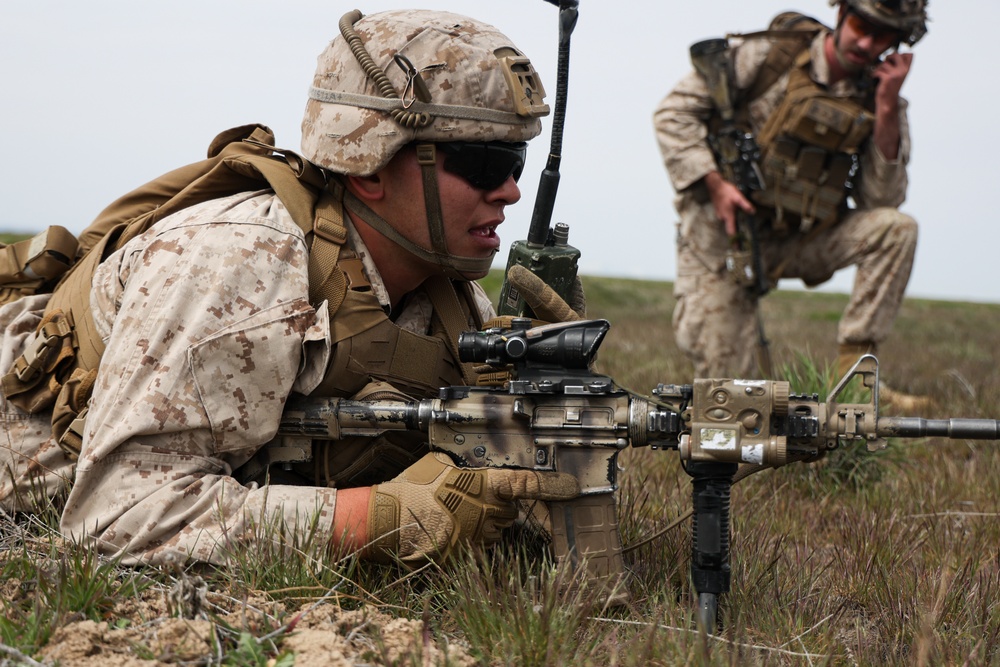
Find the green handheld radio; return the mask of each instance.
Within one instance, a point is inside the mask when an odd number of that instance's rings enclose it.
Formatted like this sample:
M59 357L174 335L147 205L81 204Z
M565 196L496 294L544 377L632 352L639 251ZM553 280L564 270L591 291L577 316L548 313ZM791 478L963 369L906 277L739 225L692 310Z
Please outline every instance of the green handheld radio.
M498 315L529 316L534 314L516 289L508 282L507 273L514 264L523 266L541 279L567 301L576 280L580 251L568 244L569 225L560 222L549 228L560 176L559 170L568 78L570 37L578 16L577 0L546 0L560 7L558 67L556 97L550 148L547 164L541 175L534 208L526 240L515 241L511 246L498 305Z

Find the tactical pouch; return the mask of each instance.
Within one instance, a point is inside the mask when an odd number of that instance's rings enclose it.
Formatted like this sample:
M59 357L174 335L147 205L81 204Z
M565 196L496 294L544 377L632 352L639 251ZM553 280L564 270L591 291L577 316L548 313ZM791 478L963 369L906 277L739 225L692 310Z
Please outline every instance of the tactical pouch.
M53 435L64 452L72 459L78 458L81 451L87 412L87 404L97 377L97 369L87 370L76 368L62 386L53 407L52 425Z
M35 339L15 361L10 370L2 379L3 392L8 401L27 413L34 414L51 409L76 358L76 340L71 320L63 311L56 309L45 314L37 327Z
M771 154L782 141L789 139L802 145L813 146L827 152L856 153L871 134L874 123L873 113L855 99L831 95L826 89L813 81L809 75L810 54L807 50L798 56L789 75L786 92L781 102L764 124L758 133L757 142L763 154ZM786 159L790 157L787 145L784 150L777 148Z
M826 96L817 96L804 99L790 109L787 121L782 124L784 134L803 143L823 149L829 152L855 152L870 133L873 126L873 116L852 100Z
M768 119L758 136L765 189L753 193L755 204L774 211L770 215L772 227L777 234L793 231L807 232L815 225L827 226L836 222L846 201L848 179L852 177L858 152L873 130L874 115L854 99L835 97L810 79L808 74L809 52L805 51L797 59L789 77L787 94Z

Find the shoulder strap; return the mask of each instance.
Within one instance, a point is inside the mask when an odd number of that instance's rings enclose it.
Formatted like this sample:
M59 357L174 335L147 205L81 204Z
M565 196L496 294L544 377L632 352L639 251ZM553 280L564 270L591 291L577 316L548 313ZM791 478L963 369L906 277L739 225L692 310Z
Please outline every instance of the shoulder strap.
M779 80L783 74L791 68L799 54L808 49L810 44L819 32L828 28L815 18L796 12L783 12L771 20L768 30L740 35L745 38L769 38L772 42L772 46L757 76L745 95L745 101L751 101L757 99Z
M793 61L786 91L781 105L777 111L769 116L757 135L757 142L762 148L768 146L781 131L788 115L780 111L789 105L793 104L803 97L810 95L810 91L816 89L816 85L812 81L806 69L811 61L811 57L809 51L801 51Z
M433 305L435 314L439 319L446 333L446 342L456 364L461 370L466 383L470 385L476 385L476 375L471 364L461 362L458 347L459 334L470 329L471 324L476 330L483 324L475 306L475 302L471 295L471 287L458 287L465 290L463 294L472 314L473 322L468 321L465 311L462 307L455 282L443 276L434 276L425 282L427 291Z
M348 290L347 279L344 272L338 268L338 263L340 252L347 239L347 232L344 223L343 203L339 193L325 191L317 204L314 217L312 242L310 247L308 272L309 278L310 302L317 305L326 299L331 320L344 301Z

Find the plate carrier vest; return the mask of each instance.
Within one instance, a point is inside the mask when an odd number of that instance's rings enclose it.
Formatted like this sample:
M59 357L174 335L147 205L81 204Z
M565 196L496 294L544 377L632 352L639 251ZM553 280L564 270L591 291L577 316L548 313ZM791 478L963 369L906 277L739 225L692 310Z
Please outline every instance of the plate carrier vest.
M756 137L761 153L760 165L766 187L752 194L759 213L778 234L796 230L806 233L815 226L820 229L834 224L842 214L859 167L859 153L873 131L874 117L868 77L862 80L865 100L833 96L809 76L811 60L809 47L813 39L826 28L815 19L793 12L785 12L774 18L766 31L744 35L745 38L769 37L774 42L756 79L738 103L737 125L749 129L748 108L750 103L761 96L787 73L788 81L785 94Z

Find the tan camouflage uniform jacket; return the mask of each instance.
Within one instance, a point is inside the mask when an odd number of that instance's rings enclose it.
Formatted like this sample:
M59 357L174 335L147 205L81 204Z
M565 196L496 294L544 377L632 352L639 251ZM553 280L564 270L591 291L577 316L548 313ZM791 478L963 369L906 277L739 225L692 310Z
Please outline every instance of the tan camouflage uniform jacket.
M313 535L318 545L329 540L336 490L316 487L239 485L230 475L273 437L288 393L309 393L322 378L330 352L328 311L308 303L307 247L302 233L272 192L243 194L194 206L165 219L107 259L95 274L92 295L96 324L107 345L89 410L84 446L60 526L66 535L93 540L105 553L126 554L125 561L162 562L173 559L223 563L232 550L245 548L256 527L277 520L300 536ZM13 485L28 486L24 461L40 461L54 470L41 478L49 490L57 489L73 471L48 438L48 428L40 418L29 419L4 403L5 423L31 423L31 428L9 429L2 459L15 473L0 477L0 504L17 509ZM16 332L30 331L28 319L0 309L0 324L22 322L6 330L2 348L3 372L27 340ZM397 323L421 332L429 326L430 305L418 303L404 311ZM377 294L385 290L357 235L351 230L349 242L362 258ZM484 316L493 314L487 298L481 293ZM44 298L30 305L44 307Z
M714 105L703 79L693 70L663 99L654 112L654 126L666 169L677 196L674 201L678 214L678 264L675 294L679 300L673 316L676 341L694 364L697 375L704 377L748 377L754 374L753 351L756 338L756 302L724 274L725 255L730 243L699 182L705 175L718 169L707 139L707 122ZM782 266L781 278L800 278L810 287L827 281L835 271L854 264L858 267L855 287L838 329L839 343L879 342L887 336L900 305L908 281L916 244L916 222L896 209L905 200L910 142L905 100L900 99L900 150L896 160L886 160L870 141L861 158L861 170L853 195L858 207L829 230L808 238L795 233L785 237L762 235L762 249L766 267ZM732 48L736 88L746 90L753 82L771 47L766 39L748 39ZM754 133L758 132L784 96L788 78L787 73L747 108ZM812 80L824 85L829 79L829 68L823 52L824 31L811 43ZM829 88L833 95L848 96L855 92L855 82L843 79Z

